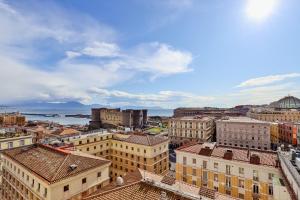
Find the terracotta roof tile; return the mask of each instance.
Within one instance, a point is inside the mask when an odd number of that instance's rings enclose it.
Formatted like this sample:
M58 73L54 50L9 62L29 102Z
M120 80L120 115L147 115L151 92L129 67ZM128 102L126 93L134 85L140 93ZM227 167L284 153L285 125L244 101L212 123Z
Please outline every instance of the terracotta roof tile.
M152 146L168 141L168 138L164 137L157 136L141 135L131 135L127 138L118 138L118 140L121 140L129 143L142 144L140 145Z
M250 159L251 155L258 155L260 159L260 164L263 165L271 166L276 167L277 155L275 152L270 151L256 150L250 149L248 155L248 149L244 148L234 147L219 146L215 146L212 150L211 155L208 154L210 152L203 152L204 147L205 148L203 144L198 144L190 146L183 148L176 149L179 151L191 153L195 154L199 154L209 156L215 157L224 158L224 155L227 150L231 150L232 152L232 160L246 162L250 163ZM207 153L207 154L203 154L200 152L206 153Z
M50 147L42 145L32 145L30 146L17 148L4 151L4 154L20 164L40 177L44 179L50 183L53 183L71 176L73 176L96 167L106 164L108 164L111 162L107 160L87 157L76 155L71 154L64 151L54 149ZM69 166L73 164L78 166L72 170Z

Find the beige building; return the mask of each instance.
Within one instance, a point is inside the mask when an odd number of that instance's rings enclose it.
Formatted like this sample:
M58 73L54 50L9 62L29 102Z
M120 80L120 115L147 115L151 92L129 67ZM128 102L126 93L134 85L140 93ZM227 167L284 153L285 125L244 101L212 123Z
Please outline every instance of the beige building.
M33 136L29 134L23 134L25 135L20 135L13 137L4 137L0 138L0 151L7 150L5 149L10 149L18 147L26 146L27 145L31 145L33 142Z
M289 191L287 187L287 183L281 173L278 162L276 153L269 151L250 150L246 148L220 146L216 146L211 143L206 145L205 143L182 147L176 150L176 179L181 180L190 184L210 189L220 193L229 195L234 198L250 200L287 200L291 199Z
M284 110L280 111L270 110L251 110L248 114L249 117L255 119L264 121L275 122L279 121L282 122L300 122L300 111L296 110Z
M31 146L12 149L4 151L3 156L3 181L1 195L1 199L6 200L14 200L18 199L23 200L54 200L79 199L95 191L96 189L106 185L109 183L109 169L110 161L95 157L76 155L69 152L59 150L43 145L31 145Z
M173 118L169 119L168 128L168 135L172 142L179 142L183 140L198 141L209 141L214 133L215 127L214 119L210 117L192 116L188 116L190 117Z
M217 145L223 145L239 147L243 147L261 149L267 150L271 148L270 133L270 123L253 119L246 117L227 117L216 121L217 141Z
M113 180L118 176L122 176L128 172L131 172L138 168L145 169L145 170L159 174L164 174L168 172L169 166L169 158L168 149L169 139L166 137L142 135L111 133L104 131L94 131L87 134L65 138L64 141L67 143L73 144L75 150L89 154L106 158L111 160L112 164L110 170L110 175Z

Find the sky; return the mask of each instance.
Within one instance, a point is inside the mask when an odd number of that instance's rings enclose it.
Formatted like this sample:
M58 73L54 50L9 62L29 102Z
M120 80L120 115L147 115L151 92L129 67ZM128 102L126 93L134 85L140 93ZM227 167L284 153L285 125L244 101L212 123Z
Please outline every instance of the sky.
M99 104L113 106L158 106L164 108L213 106L228 107L244 104L267 104L289 94L300 98L300 11L300 2L296 0L153 0L115 0L105 1L91 0L87 1L81 0L33 1L0 0L0 104L7 104L28 101L60 102L77 101L86 104Z

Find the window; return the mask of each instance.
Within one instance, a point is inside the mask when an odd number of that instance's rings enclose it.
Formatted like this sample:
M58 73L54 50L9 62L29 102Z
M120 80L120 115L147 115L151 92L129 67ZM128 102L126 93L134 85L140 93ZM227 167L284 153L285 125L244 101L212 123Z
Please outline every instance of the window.
M185 157L183 157L183 164L186 165L187 158Z
M193 164L196 164L196 160L197 159L193 158Z
M270 173L268 175L269 180L272 180L274 176L274 174Z
M24 146L25 145L25 141L24 140L20 140L20 146Z
M240 178L239 182L239 186L240 188L244 188L244 180L241 180Z
M253 170L253 180L255 181L259 181L258 172L257 170Z
M207 161L203 161L203 169L206 169L207 167Z
M65 185L67 186L64 186L64 192L69 191L69 185Z
M240 193L239 192L239 197L240 199L244 199L244 194Z
M8 142L8 146L9 150L11 148L13 148L13 142Z
M214 169L216 169L217 171L218 167L218 163L214 163Z
M44 197L47 197L47 188L45 188L44 191Z
M244 174L244 168L239 167L239 174Z
M271 185L269 185L269 195L273 195L273 186Z
M231 177L226 177L226 187L231 187Z
M253 193L259 194L259 186L255 184L253 186Z
M230 165L226 165L226 174L230 175L231 174L231 170Z
M218 182L218 174L214 174L214 181Z
M192 172L193 176L196 176L196 169L193 169Z
M85 184L86 182L86 178L83 178L82 180L82 184Z
M101 172L98 172L97 175L97 177L101 177Z
M38 183L38 186L37 191L40 191L40 183Z

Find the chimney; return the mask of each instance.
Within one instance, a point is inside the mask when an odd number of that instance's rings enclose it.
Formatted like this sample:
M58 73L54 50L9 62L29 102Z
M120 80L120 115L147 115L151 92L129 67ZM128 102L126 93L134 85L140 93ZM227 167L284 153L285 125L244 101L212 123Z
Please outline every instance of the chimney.
M233 154L232 150L226 150L225 154L224 152L224 157L223 158L227 160L232 160Z
M250 157L250 164L254 164L259 165L260 163L260 157L258 155L254 154L253 153Z

